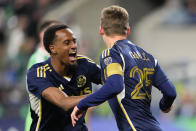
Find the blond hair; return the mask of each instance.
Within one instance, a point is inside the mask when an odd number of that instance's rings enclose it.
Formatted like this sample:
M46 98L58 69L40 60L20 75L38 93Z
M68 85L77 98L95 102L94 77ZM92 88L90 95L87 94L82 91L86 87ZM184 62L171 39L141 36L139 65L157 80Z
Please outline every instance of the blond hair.
M123 8L119 6L113 5L105 8L104 7L101 13L101 26L104 30L105 34L109 36L114 34L121 35L126 35L126 32L129 27L129 15L127 11Z

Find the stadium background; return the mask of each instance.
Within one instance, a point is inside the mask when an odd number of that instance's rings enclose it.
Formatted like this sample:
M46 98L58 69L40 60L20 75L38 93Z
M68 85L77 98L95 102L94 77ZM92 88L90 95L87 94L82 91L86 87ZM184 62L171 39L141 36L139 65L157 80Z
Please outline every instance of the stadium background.
M48 19L54 19L64 22L71 27L78 38L79 48L80 53L88 56L99 63L99 55L101 50L105 48L103 41L99 35L99 22L100 13L102 8L113 4L119 5L127 9L130 15L131 33L129 37L132 41L154 55L158 59L160 64L166 72L176 87L178 95L174 105L174 110L167 114L161 114L158 104L161 94L156 88L153 91L152 112L160 122L163 129L169 131L195 131L196 129L196 69L196 55L195 51L196 47L196 0L0 0L0 131L24 131L24 122L27 110L27 96L25 88L25 79L26 67L28 59L34 50L37 44L37 35L36 30L39 22ZM90 130L95 131L118 131L112 114L106 102L105 103L94 109L89 119Z

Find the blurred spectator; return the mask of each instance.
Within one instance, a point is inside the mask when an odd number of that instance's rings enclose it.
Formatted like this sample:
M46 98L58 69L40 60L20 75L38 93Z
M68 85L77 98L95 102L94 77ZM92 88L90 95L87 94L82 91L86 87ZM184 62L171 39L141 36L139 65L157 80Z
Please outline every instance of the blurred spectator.
M0 72L3 65L4 57L4 55L5 51L4 53L5 39L5 35L3 31L3 30L0 29Z
M177 117L182 117L191 119L195 117L196 117L196 108L195 101L194 97L195 99L195 94L192 93L187 90L184 90L184 91L180 99L181 99L180 103L176 111L176 112Z
M14 27L16 28L11 29L8 33L9 33L9 36L7 46L7 55L9 60L13 59L18 53L20 48L22 44L25 39L25 31L27 27L28 22L28 18L24 15L20 15L16 20L18 21L16 23L18 24ZM14 18L13 20L15 20Z
M188 22L188 17L186 11L186 10L183 6L181 1L179 0L167 0L165 7L165 21L163 21L167 24L184 24Z
M189 23L192 24L196 24L196 0L185 0L185 2L184 3L186 4L184 4L186 9L187 9L187 11L189 19Z
M196 22L196 0L167 0L165 7L165 23L168 24L195 24Z

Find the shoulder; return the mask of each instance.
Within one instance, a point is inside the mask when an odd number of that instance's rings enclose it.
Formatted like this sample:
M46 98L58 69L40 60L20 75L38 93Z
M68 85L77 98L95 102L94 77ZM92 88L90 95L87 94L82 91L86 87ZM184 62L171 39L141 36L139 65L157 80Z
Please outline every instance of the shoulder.
M111 48L103 50L100 56L100 61L103 61L109 64L113 59L114 61L114 59L118 61L119 60L121 60L120 52L114 47Z
M95 73L100 71L100 66L96 64L93 60L83 55L77 55L77 57L78 69L79 69L82 70L80 69L93 73Z
M147 51L142 48L138 46L137 45L138 51L139 49L141 53L143 57L144 57L148 58L151 62L155 63L155 59L153 55Z
M154 68L157 64L157 60L152 56L154 55L152 55L146 51L142 48L138 46L134 46L136 47L136 50L134 50L131 52L130 53L132 57L132 58L146 61L147 62L152 65L153 65Z
M114 63L118 63L122 65L123 65L123 64L120 52L118 50L113 47L112 48L104 50L101 54L100 57L100 64L102 68L103 66L103 68L110 64Z
M114 57L120 55L120 53L116 48L112 47L113 48L110 48L103 50L100 57L102 58L100 59L104 59L108 57Z
M89 63L94 63L94 61L86 56L78 54L77 57L77 61L79 62L81 62L86 63L84 62Z
M35 77L38 78L46 78L46 73L47 71L51 72L52 71L49 65L46 61L43 62L35 64L32 66L31 67L28 71L27 74L27 79L28 77L31 78Z

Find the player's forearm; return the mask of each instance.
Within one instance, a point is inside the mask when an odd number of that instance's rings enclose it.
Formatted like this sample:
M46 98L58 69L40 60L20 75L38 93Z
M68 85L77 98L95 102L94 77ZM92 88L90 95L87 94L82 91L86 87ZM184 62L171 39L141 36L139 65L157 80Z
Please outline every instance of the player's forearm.
M115 96L123 90L123 80L122 76L118 75L113 75L108 78L107 79L105 83L99 90L92 94L87 97L78 103L77 107L81 110L85 110L89 107L96 106Z
M50 87L46 89L42 92L42 97L46 100L65 110L66 111L70 110L72 108L77 105L78 102L82 99L86 97L88 95L78 96L71 96L69 97L63 92L57 88L55 87Z
M64 98L65 99L60 101L62 102L59 102L59 106L61 107L66 111L70 110L71 109L75 107L73 106L76 106L79 102L80 101L87 96L89 95L83 95L81 96L72 96Z
M161 92L162 90L163 95L162 99L160 101L159 106L160 104L160 108L163 112L164 111L170 108L172 105L177 95L176 92L176 90L172 83L168 80L168 81L165 82L161 85L160 86Z
M162 97L162 99L160 101L159 105L161 110L164 111L168 110L172 105L175 99L174 97L170 97L172 98L166 96Z

